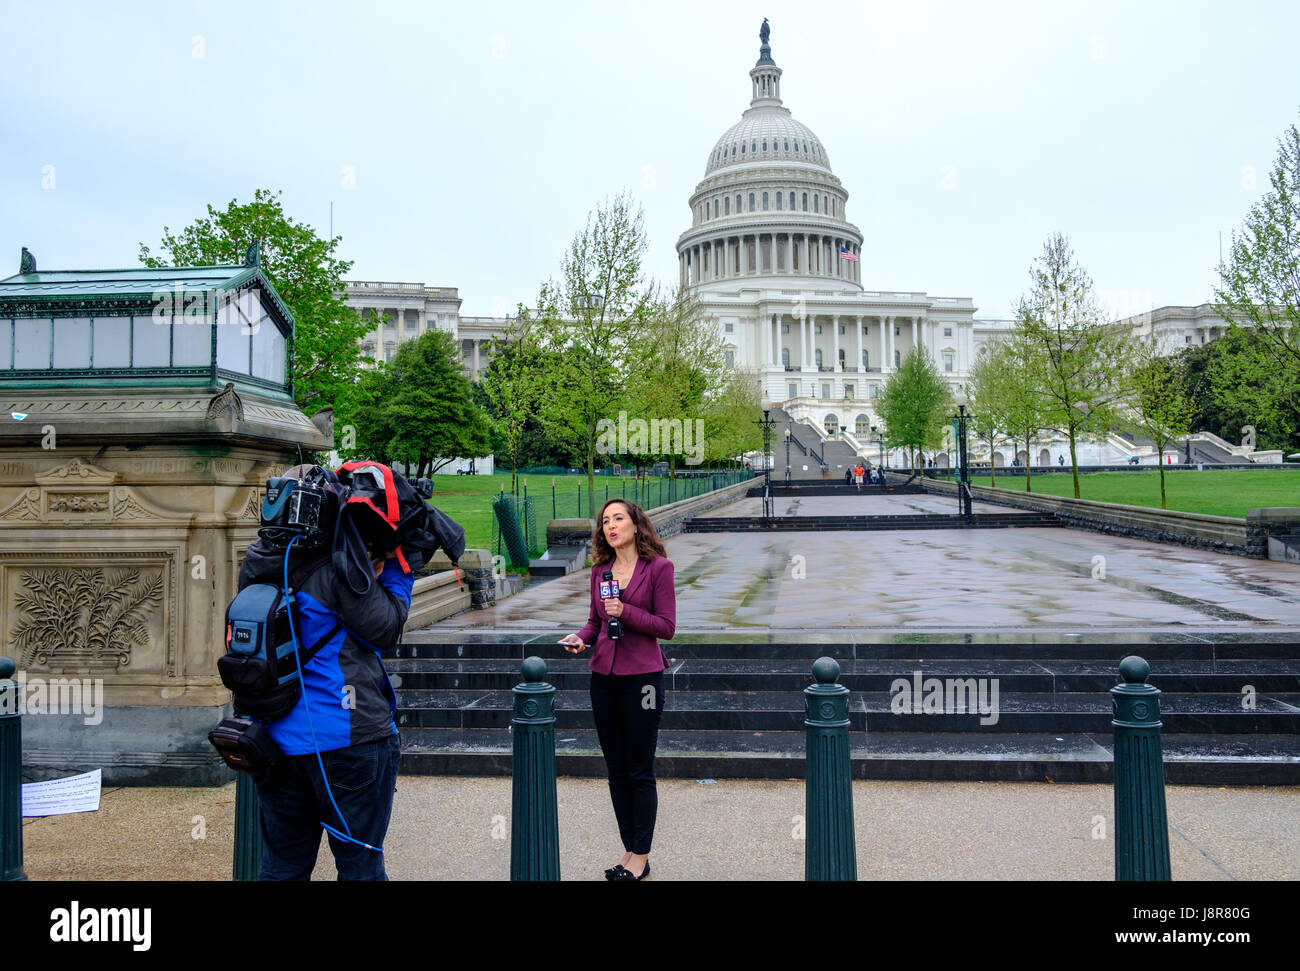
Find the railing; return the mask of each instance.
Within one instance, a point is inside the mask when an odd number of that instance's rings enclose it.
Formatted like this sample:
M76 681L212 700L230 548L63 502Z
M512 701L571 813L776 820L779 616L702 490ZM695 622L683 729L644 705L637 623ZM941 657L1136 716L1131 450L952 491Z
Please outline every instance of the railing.
M346 285L349 289L378 289L423 291L427 289L423 283L413 283L370 281L348 281Z

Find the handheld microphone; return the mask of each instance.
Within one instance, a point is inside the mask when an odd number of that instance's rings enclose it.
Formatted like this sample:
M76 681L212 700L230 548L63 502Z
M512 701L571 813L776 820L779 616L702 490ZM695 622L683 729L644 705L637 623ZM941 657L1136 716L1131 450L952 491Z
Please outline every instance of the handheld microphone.
M619 585L613 577L612 571L603 571L600 587L600 595L602 599L619 597L620 592ZM608 621L608 635L611 640L619 640L622 635L620 618L612 617Z

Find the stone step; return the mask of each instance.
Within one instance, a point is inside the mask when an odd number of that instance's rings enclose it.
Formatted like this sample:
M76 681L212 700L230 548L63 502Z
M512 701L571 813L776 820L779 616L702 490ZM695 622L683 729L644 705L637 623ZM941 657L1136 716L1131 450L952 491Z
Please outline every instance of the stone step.
M1061 527L1059 521L1051 514L1026 513L1022 514L978 514L968 520L956 514L946 515L827 517L816 516L774 517L767 519L760 517L694 517L683 522L682 531L687 533L765 531L878 531L991 528Z
M837 481L804 481L792 480L788 483L781 477L774 475L771 484L771 494L775 497L828 496L846 497L850 495L874 496L887 495L891 496L928 494L923 488L917 485L891 485L887 488L879 485L862 485L860 494L856 485L845 485L841 475ZM759 483L745 494L750 497L762 495L761 477Z
M536 578L558 578L585 567L586 546L552 546L540 557L529 561L529 574Z
M792 660L809 665L820 656L831 656L844 665L847 660L966 661L1035 661L1049 667L1066 660L1107 662L1117 674L1118 662L1127 655L1141 655L1153 665L1152 683L1159 685L1162 665L1170 662L1258 660L1290 661L1300 671L1300 635L1287 632L1260 634L1224 632L1157 632L1146 635L1102 632L1074 636L1064 632L893 633L848 630L819 632L681 633L662 645L670 660ZM555 643L571 630L558 628L540 632L533 630L442 631L432 628L405 633L403 643L383 653L385 658L499 658L521 660L536 654L549 664L573 660Z
M957 679L997 678L1000 692L1063 694L1106 692L1118 682L1114 662L1037 660L903 661L896 659L843 660L840 683L854 692L889 692L899 678L909 681L918 670L923 678ZM1238 692L1248 685L1256 692L1300 692L1300 665L1290 661L1244 660L1171 661L1162 665L1152 683L1165 692ZM800 693L811 681L807 661L774 659L696 660L677 661L665 677L671 691L762 691ZM387 661L394 685L406 690L504 690L520 683L519 662L512 658L407 658ZM585 690L590 677L587 659L566 657L548 660L547 682L561 690Z
M1110 732L1058 734L1030 733L977 734L925 732L849 733L852 773L856 779L959 781L1034 781L1111 783L1114 739ZM656 773L660 778L747 778L802 779L805 771L805 736L803 732L746 732L662 730L658 738ZM1233 785L1300 785L1300 738L1290 735L1181 734L1162 739L1166 781L1172 784ZM457 775L509 775L512 762L510 729L403 729L402 774ZM606 768L594 729L587 727L556 731L556 772L561 776L605 778Z
M894 700L886 690L852 694L849 700L849 717L853 730L895 732L1107 732L1112 715L1111 698L1106 692L1062 694L999 692L996 716L973 713L924 713L922 698L913 698L910 710L903 714L891 710ZM800 692L668 691L663 718L664 730L797 731L803 726L804 700ZM1300 694L1257 692L1251 708L1244 708L1239 692L1170 693L1160 696L1164 733L1300 733ZM502 728L508 726L514 705L511 690L469 689L403 690L399 691L396 721L399 728ZM556 690L556 730L590 726L589 696L587 690Z

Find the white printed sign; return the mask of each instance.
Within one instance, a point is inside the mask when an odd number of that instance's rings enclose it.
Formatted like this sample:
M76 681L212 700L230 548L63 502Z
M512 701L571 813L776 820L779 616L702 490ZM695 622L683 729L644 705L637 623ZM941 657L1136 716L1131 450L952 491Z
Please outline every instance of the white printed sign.
M22 784L22 816L27 817L37 817L81 812L98 811L100 800L102 770L97 769L90 772L62 779Z

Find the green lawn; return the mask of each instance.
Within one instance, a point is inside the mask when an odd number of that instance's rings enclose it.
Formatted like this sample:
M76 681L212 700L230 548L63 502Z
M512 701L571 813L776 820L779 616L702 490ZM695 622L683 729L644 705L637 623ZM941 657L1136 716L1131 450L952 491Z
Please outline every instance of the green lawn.
M544 546L545 525L553 518L592 517L606 498L625 497L648 509L670 502L670 485L666 478L649 477L639 486L634 478L597 476L595 497L587 496L586 475L520 475L519 493L533 498L536 524ZM510 492L511 477L509 472L499 472L490 476L434 475L433 504L465 528L467 548L491 548L493 532L492 498L503 490ZM671 495L677 500L709 488L709 480L678 479Z
M1176 468L1165 471L1167 507L1174 510L1239 518L1245 518L1250 509L1266 507L1300 506L1300 470L1204 470ZM1137 472L1103 472L1080 475L1080 499L1160 508L1159 472L1154 470ZM1073 498L1072 476L1067 472L1032 476L1032 492ZM997 487L1024 492L1025 477L998 472ZM990 486L989 477L972 477L972 485Z

